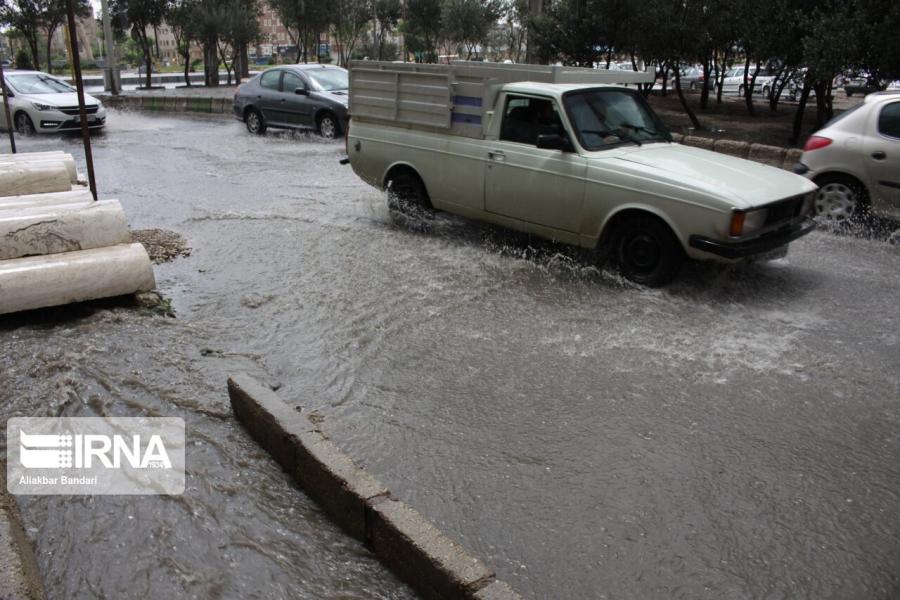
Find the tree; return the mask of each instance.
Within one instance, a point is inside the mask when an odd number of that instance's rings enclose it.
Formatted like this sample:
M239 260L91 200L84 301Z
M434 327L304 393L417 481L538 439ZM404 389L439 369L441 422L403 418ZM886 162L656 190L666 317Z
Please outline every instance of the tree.
M270 4L279 16L283 24L298 47L297 62L308 62L309 50L314 50L318 57L319 36L322 31L327 29L331 21L330 6L323 2L315 0L270 0Z
M19 32L26 42L31 55L31 64L37 67L40 63L38 48L39 33L42 27L42 16L44 9L44 0L6 0L0 7L0 22L9 26Z
M221 44L219 50L226 68L229 86L231 83L231 73L235 72L236 83L240 85L241 77L241 62L249 44L257 40L260 36L259 21L259 8L254 0L226 0L225 4L220 7L220 31L219 40L230 48L231 59L229 64L226 51Z
M142 51L146 69L146 87L151 88L152 80L153 39L148 32L161 25L167 18L171 9L170 0L110 0L110 8L111 12L120 14L122 18L131 26L131 36L138 44Z
M392 32L397 29L402 13L403 6L400 0L374 0L373 5L374 22L373 25L373 47L375 51L372 55L378 60L383 60L385 55L384 50L385 38L387 34Z
M374 5L368 0L334 0L333 19L332 23L335 41L337 42L339 54L339 62L341 66L345 66L371 17Z
M529 16L528 12L529 8L528 0L505 0L501 10L501 16L503 24L503 34L507 58L516 63L521 62L524 51L524 45L527 38Z
M170 11L168 22L172 29L178 53L184 62L184 70L185 84L190 87L190 54L191 44L199 39L196 24L196 12L198 8L197 0L176 0Z
M437 48L439 44L442 28L442 0L407 0L404 13L404 29L408 48L415 53L417 62L437 62Z
M52 74L52 53L51 48L54 35L58 28L66 22L67 18L67 0L43 0L43 12L41 21L46 33L47 67L47 72ZM91 14L88 0L74 0L74 6L76 17L85 17ZM70 32L70 35L76 35L76 32Z
M494 25L501 15L502 7L499 0L443 0L443 5L441 9L441 29L444 39L460 44L465 48L468 60L477 54L479 46L483 44Z

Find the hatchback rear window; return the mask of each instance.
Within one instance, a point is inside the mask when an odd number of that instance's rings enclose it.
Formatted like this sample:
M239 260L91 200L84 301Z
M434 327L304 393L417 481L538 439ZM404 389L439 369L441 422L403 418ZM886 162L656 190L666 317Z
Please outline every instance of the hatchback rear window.
M858 104L854 106L837 115L832 119L825 124L823 128L830 127L851 114L863 106L865 104Z

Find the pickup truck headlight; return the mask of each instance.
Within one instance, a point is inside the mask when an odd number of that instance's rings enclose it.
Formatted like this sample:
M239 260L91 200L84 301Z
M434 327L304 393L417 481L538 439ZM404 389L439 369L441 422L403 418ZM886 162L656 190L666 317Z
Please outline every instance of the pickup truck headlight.
M56 109L57 107L37 102L32 102L33 107L39 111L43 111L52 110Z
M729 234L733 237L738 237L752 233L760 229L765 222L767 210L763 208L750 211L737 211L733 212L729 230Z

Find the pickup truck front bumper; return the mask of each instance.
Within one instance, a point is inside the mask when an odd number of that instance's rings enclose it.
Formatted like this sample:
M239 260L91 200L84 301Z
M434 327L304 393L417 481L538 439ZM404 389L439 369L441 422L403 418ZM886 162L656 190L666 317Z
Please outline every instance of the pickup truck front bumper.
M689 236L689 244L693 248L730 259L744 258L769 252L785 245L798 238L810 233L815 227L815 222L810 217L801 221L790 224L752 239L735 241L722 241L696 235Z

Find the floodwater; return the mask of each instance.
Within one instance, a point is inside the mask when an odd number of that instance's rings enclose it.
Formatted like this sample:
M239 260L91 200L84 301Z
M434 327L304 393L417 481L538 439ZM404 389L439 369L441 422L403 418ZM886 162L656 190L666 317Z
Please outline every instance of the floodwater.
M53 597L404 597L410 594L359 545L345 538L295 489L231 418L225 384L228 373L243 369L280 388L281 397L324 420L322 426L343 448L529 598L891 598L900 596L900 270L900 248L882 240L818 232L796 242L785 260L726 269L690 265L676 283L660 291L636 287L558 247L441 214L426 233L397 226L388 217L383 196L337 164L344 147L302 133L251 137L238 122L221 118L147 116L113 111L107 131L93 140L101 196L121 199L133 228L161 227L183 233L194 253L156 268L160 291L173 302L176 320L101 303L0 321L0 416L163 414L187 419L189 491L178 498L19 498ZM78 138L22 140L23 151L64 148L81 157Z

